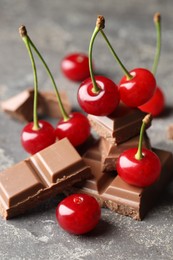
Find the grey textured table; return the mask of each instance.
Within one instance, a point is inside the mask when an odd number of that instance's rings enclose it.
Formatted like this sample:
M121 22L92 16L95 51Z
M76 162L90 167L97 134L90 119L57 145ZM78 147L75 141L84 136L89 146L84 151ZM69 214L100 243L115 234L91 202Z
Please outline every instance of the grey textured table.
M148 132L153 146L173 151L173 142L167 139L167 128L173 121L173 112L172 108L173 92L172 88L173 76L173 4L172 0L148 0L144 1L132 0L128 1L112 0L99 1L93 0L84 1L80 0L67 1L39 0L32 1L20 0L0 0L0 100L6 99L33 85L32 71L25 47L18 34L18 28L21 24L25 24L31 37L42 53L50 66L60 89L66 90L74 107L77 106L76 95L78 84L70 82L64 78L59 69L61 59L66 54L73 51L82 51L87 52L90 37L94 27L97 14L105 15L107 34L122 59L126 64L128 68L141 67L151 68L155 49L155 31L152 19L154 13L160 10L163 20L163 45L159 68L157 74L158 83L164 90L169 111L166 115L154 120L152 126ZM82 236L74 236L67 233L58 227L55 216L55 208L60 198L59 196L34 210L29 214L7 221L0 218L0 259L11 259L15 260L26 259L54 259L58 260L105 259L153 259L173 259L173 183L171 183L166 190L156 206L152 209L142 222L138 222L105 209L102 210L102 219L96 229L88 235ZM0 110L0 170L4 169L28 156L22 149L20 145L20 134L23 124L11 119ZM108 75L118 83L122 75L120 70L110 54L103 40L100 35L95 43L94 54L95 65L99 72ZM51 85L40 63L37 61L39 77L40 88L50 90ZM57 120L51 120L55 126Z

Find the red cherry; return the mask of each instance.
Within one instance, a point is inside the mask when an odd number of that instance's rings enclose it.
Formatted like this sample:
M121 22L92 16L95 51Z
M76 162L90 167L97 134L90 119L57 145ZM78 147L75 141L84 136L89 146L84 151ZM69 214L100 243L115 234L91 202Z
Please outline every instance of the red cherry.
M150 124L151 120L151 114L147 114L142 121L142 125L140 130L140 134L138 148L132 148L123 152L119 157L118 160L116 167L119 176L126 182L135 186L141 187L145 187L150 185L154 183L158 178L160 174L161 168L161 164L159 159L156 154L151 151L147 149L142 149L142 144L143 138L145 131L146 125Z
M139 109L143 111L143 112L150 113L155 117L160 115L163 111L165 107L165 99L164 95L162 91L159 87L157 87L155 92L153 96L148 102L141 106L139 106Z
M90 196L86 194L74 194L69 196L62 201L60 203L56 209L56 217L59 224L63 229L71 233L78 235L86 233L90 231L96 226L99 221L101 214L101 210L99 205L95 198Z
M107 78L102 76L96 76L95 78L97 85L100 90L94 94L93 89L93 84L91 78L89 78L82 82L78 90L78 94L77 95L78 101L83 110L87 113L99 116L104 116L108 115L114 111L118 105L119 103L119 93L117 85L114 82Z
M147 149L142 149L143 158L139 160L135 158L135 154L137 153L137 148L132 148L122 153L119 158L116 167L119 176L126 182L135 186L141 187L145 187L150 185L154 183L159 177L161 169L161 164L159 159L155 153Z
M82 53L74 53L64 57L64 58L61 63L61 67L62 71L67 78L73 81L82 81L89 77L90 74L89 69L89 61L88 56Z
M155 91L156 87L156 82L155 78L151 72L149 70L141 68L138 68L131 71L130 74L132 77L131 79L127 79L125 75L121 80L119 86L120 96L121 100L128 106L133 107L137 107L142 105L148 101L153 95Z
M57 125L55 131L55 133L58 139L63 139L61 138L67 137L69 140L75 147L85 142L88 137L89 137L90 133L90 125L88 120L85 115L82 114L78 112L74 112L69 115L69 119L66 120L62 119Z
M50 123L46 122L47 121L40 120L39 123L39 127L41 127L37 130L33 130L33 126L34 124L35 123L31 122L24 127L21 134L21 141L22 145L27 152L31 154L34 154L47 147L55 142L56 138L55 134L55 130Z

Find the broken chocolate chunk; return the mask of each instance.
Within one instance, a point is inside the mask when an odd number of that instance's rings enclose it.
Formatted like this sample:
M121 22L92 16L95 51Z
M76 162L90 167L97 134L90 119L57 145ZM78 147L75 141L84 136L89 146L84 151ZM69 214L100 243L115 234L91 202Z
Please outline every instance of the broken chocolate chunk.
M33 120L33 108L34 90L32 89L28 89L16 95L1 103L1 106L4 112L8 113L11 117L20 121L25 121L29 122ZM38 95L38 108L37 110L38 116L49 116L55 118L62 118L61 114L60 109L58 105L57 98L54 92L50 92L46 91L44 92L39 92ZM71 106L65 92L60 92L60 95L65 109L67 113L68 114L69 114L71 110Z
M100 137L103 137L109 141L109 142L118 144L122 143L139 134L143 118L145 117L146 113L143 112L136 108L132 108L128 107L122 103L120 103L118 107L113 113L108 116L100 116L88 115L88 118L92 127Z
M23 161L0 173L0 213L4 218L8 219L25 212L29 209L34 207L44 200L52 197L61 192L72 185L85 179L91 177L90 167L86 165L82 158L68 140L66 137L54 144Z
M168 129L168 138L172 140L173 140L173 124L169 126Z

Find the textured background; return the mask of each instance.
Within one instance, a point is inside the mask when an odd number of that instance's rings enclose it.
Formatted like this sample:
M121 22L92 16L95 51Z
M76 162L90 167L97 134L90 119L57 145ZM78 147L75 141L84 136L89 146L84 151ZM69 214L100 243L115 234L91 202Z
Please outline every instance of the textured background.
M147 0L143 1L135 0L124 1L116 0L90 0L86 1L78 0L53 0L37 0L33 1L19 0L0 0L0 101L4 100L33 85L33 79L31 65L24 45L18 34L18 28L21 24L25 24L32 39L46 59L54 75L60 89L65 89L74 107L77 107L76 96L77 84L69 81L62 76L60 69L60 62L64 55L73 51L80 51L87 52L90 38L95 25L96 16L101 13L106 19L106 32L117 52L128 68L141 67L151 68L155 50L155 30L152 19L155 12L160 11L163 19L162 26L162 52L157 74L157 81L165 93L167 104L167 113L161 117L154 120L152 126L148 131L153 146L173 151L173 142L167 139L167 128L173 121L173 93L172 89L173 75L173 18L172 14L173 6L172 0ZM173 227L172 223L173 207L173 182L167 189L158 203L142 222L137 222L129 218L118 215L107 210L102 210L102 219L96 230L85 236L73 236L61 230L56 223L55 214L55 208L59 200L60 196L46 203L29 214L6 222L0 218L0 259L11 259L15 260L26 259L58 259L63 260L100 259L123 259L173 259ZM20 145L20 132L24 125L11 119L0 110L0 171L27 157ZM99 73L103 73L112 78L115 82L119 82L122 73L109 52L101 36L95 42L94 55L95 65ZM38 69L40 88L50 90L51 86L42 66L38 61ZM57 120L50 120L55 125Z

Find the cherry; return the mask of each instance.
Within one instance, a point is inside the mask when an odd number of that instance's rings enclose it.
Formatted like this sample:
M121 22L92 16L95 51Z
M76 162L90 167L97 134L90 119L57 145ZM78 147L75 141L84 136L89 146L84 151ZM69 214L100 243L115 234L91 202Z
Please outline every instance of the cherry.
M119 85L120 99L128 106L133 107L137 107L147 102L153 95L155 91L156 87L156 82L155 78L151 72L143 68L136 68L129 72L120 60L118 56L115 52L107 37L101 27L100 31L108 46L115 59L120 66L125 75L121 80Z
M121 100L128 106L133 107L137 107L147 102L153 95L155 91L156 87L156 81L153 75L149 70L142 68L138 68L131 71L130 72L131 78L127 78L125 75L121 80L119 86L120 96Z
M33 115L33 122L30 123L26 125L22 131L21 138L21 142L23 146L23 147L28 153L33 154L45 148L54 143L56 139L55 132L54 128L47 122L45 121L38 121L37 113L38 93L38 87L37 72L35 63L33 55L31 50L29 36L28 38L27 31L24 25L19 28L19 32L23 40L28 51L28 52L31 62L33 70L34 80L34 94Z
M142 126L141 127L139 143L138 149L136 148L132 148L125 151L119 156L118 161L116 167L118 174L123 180L129 184L140 187L146 187L152 184L159 178L161 169L161 164L159 159L157 155L153 152L147 149L142 148L142 142L145 128L151 119L151 115L149 113L143 120Z
M92 230L98 224L101 214L101 210L99 205L95 198L90 196L86 194L74 194L69 196L59 203L59 204L56 209L56 217L59 224L63 229L73 234L80 235L80 234L84 234Z
M121 154L121 155L119 159L117 167L117 171L119 175L123 180L129 184L140 187L146 187L154 183L158 178L160 174L160 162L158 157L151 151L147 149L143 149L142 153L144 157L140 160L136 159L135 157L136 151L137 153L137 148L132 148L125 152Z
M91 78L89 78L82 82L78 90L77 97L79 103L83 110L87 113L100 116L105 116L111 113L115 110L119 103L119 93L118 88L114 82L107 78L102 76L98 76L94 77L92 63L92 53L94 41L98 33L101 28L104 28L104 18L103 20L101 16L98 16L95 28L90 41L89 50L89 66L90 74Z
M35 123L31 122L24 127L22 131L21 137L21 141L24 148L28 153L33 154L34 154L45 148L54 143L56 138L55 134L55 130L52 126L52 125L45 121L41 120L39 122L39 130L34 130L33 128L34 124Z
M61 63L61 67L62 71L67 78L73 81L82 81L89 77L90 74L89 69L89 61L88 56L83 53L73 53L64 57Z
M153 117L159 116L164 110L165 106L165 97L162 90L157 86L156 90L153 96L148 102L141 106L139 106L139 109L143 111L144 112L149 113L149 112L151 113Z
M101 76L97 76L96 75L95 80L99 89L100 90L96 93L93 92L93 85L92 80L91 78L87 79L81 84L79 89L78 90L78 101L83 110L87 113L99 116L104 116L108 115L113 112L118 105L119 103L119 95L118 88L113 81L105 77Z
M141 110L147 113L151 113L153 117L159 116L163 111L165 107L165 97L163 93L163 92L159 86L157 86L155 93L149 101L143 105L139 107L140 109ZM155 58L153 64L153 66L152 71L155 76L157 69L159 61L161 48L161 18L160 13L156 13L154 16L154 20L153 18L155 24L157 36L157 40Z
M60 139L67 137L71 143L75 146L77 146L85 142L89 136L90 134L90 125L88 120L83 114L75 112L69 115L66 112L61 99L59 92L52 74L50 70L42 56L30 38L29 39L30 43L32 47L40 59L44 66L48 75L50 78L54 88L57 98L57 99L63 119L59 121L56 127L55 133L57 138Z
M55 130L55 133L58 139L63 139L61 138L67 137L74 147L78 146L86 141L90 134L90 125L88 119L82 114L78 112L74 112L69 115L69 119L67 120L61 119L63 120L59 121Z

